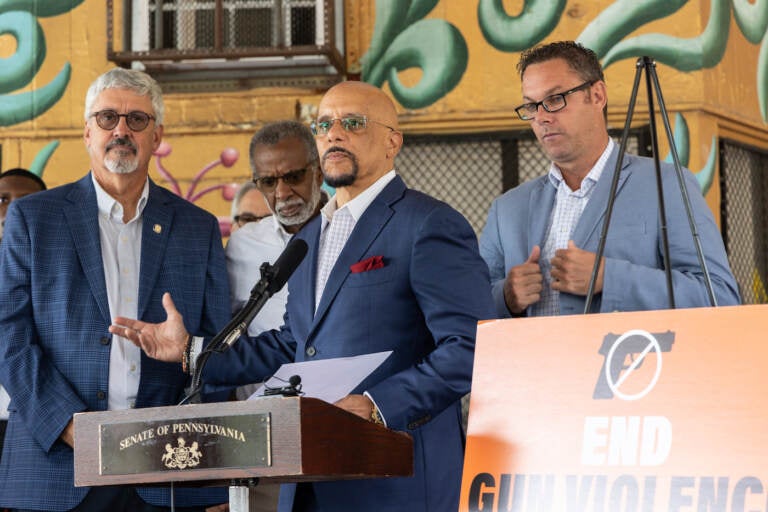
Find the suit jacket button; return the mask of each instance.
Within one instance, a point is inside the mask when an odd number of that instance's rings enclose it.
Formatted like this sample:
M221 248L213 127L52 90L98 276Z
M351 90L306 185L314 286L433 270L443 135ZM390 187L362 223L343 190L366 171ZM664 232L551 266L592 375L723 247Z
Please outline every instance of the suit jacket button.
M103 391L98 391L97 394L97 398L100 400L102 400L106 398L106 393Z
M314 346L308 346L305 352L308 357L312 357L315 356L316 352L316 350Z
M108 337L103 337L100 339L100 343L103 345L109 345L110 341L110 338Z

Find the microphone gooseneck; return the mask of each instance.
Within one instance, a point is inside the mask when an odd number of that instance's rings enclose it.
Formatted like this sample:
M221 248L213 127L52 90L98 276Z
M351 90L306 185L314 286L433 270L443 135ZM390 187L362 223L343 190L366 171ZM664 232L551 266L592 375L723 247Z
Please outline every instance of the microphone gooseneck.
M181 403L188 402L195 394L200 393L202 370L211 354L215 352L223 352L234 344L246 330L248 326L270 297L280 290L303 260L308 250L307 242L294 237L288 244L273 265L265 262L260 266L261 277L251 290L250 297L244 306L237 312L226 326L212 338L205 350L200 353L197 358L189 392Z

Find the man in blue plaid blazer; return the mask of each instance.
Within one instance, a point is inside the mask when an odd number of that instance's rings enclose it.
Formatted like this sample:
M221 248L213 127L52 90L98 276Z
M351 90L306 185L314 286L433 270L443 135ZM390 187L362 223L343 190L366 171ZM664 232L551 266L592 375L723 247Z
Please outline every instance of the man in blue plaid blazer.
M181 400L187 377L178 365L149 359L128 341L109 333L110 319L126 309L151 322L165 319L162 298L167 291L174 298L190 332L210 336L219 330L229 319L229 295L223 248L216 218L148 180L148 162L161 140L163 107L160 90L154 80L141 72L115 69L99 77L90 88L86 100L84 140L91 160L91 172L79 181L11 203L0 253L0 280L4 291L0 298L0 381L11 396L9 423L0 468L0 506L20 510L81 511L160 510L170 502L168 489L76 488L73 482L73 415L78 412L172 405ZM176 509L226 502L224 490L175 490Z

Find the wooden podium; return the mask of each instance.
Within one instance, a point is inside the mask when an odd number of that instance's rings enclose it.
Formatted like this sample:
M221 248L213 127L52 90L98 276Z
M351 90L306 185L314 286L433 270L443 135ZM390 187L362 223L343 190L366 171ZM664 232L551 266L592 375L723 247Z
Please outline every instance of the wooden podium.
M81 413L74 416L75 442L75 486L140 485L176 482L188 485L230 485L230 496L236 489L256 480L275 483L408 476L413 473L413 441L407 434L390 430L363 419L318 399L275 396L246 401Z

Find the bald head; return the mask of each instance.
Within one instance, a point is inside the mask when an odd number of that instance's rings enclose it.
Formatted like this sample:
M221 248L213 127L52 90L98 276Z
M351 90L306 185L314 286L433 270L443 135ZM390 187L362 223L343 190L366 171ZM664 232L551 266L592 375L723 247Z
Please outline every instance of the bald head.
M363 82L347 81L330 88L321 101L318 110L318 122L331 123L328 131L316 137L325 179L328 184L337 188L337 201L342 202L347 196L351 199L370 186L379 178L394 168L394 160L402 144L402 135L399 131L397 115L394 103L385 93L378 88ZM341 119L359 119L354 123L343 124ZM359 122L360 118L365 118L365 122Z
M358 81L346 81L338 84L329 89L321 101L320 108L326 103L338 101L351 105L356 104L366 105L367 109L366 113L370 119L374 119L395 129L398 129L398 118L395 106L392 100L380 89L367 83Z

